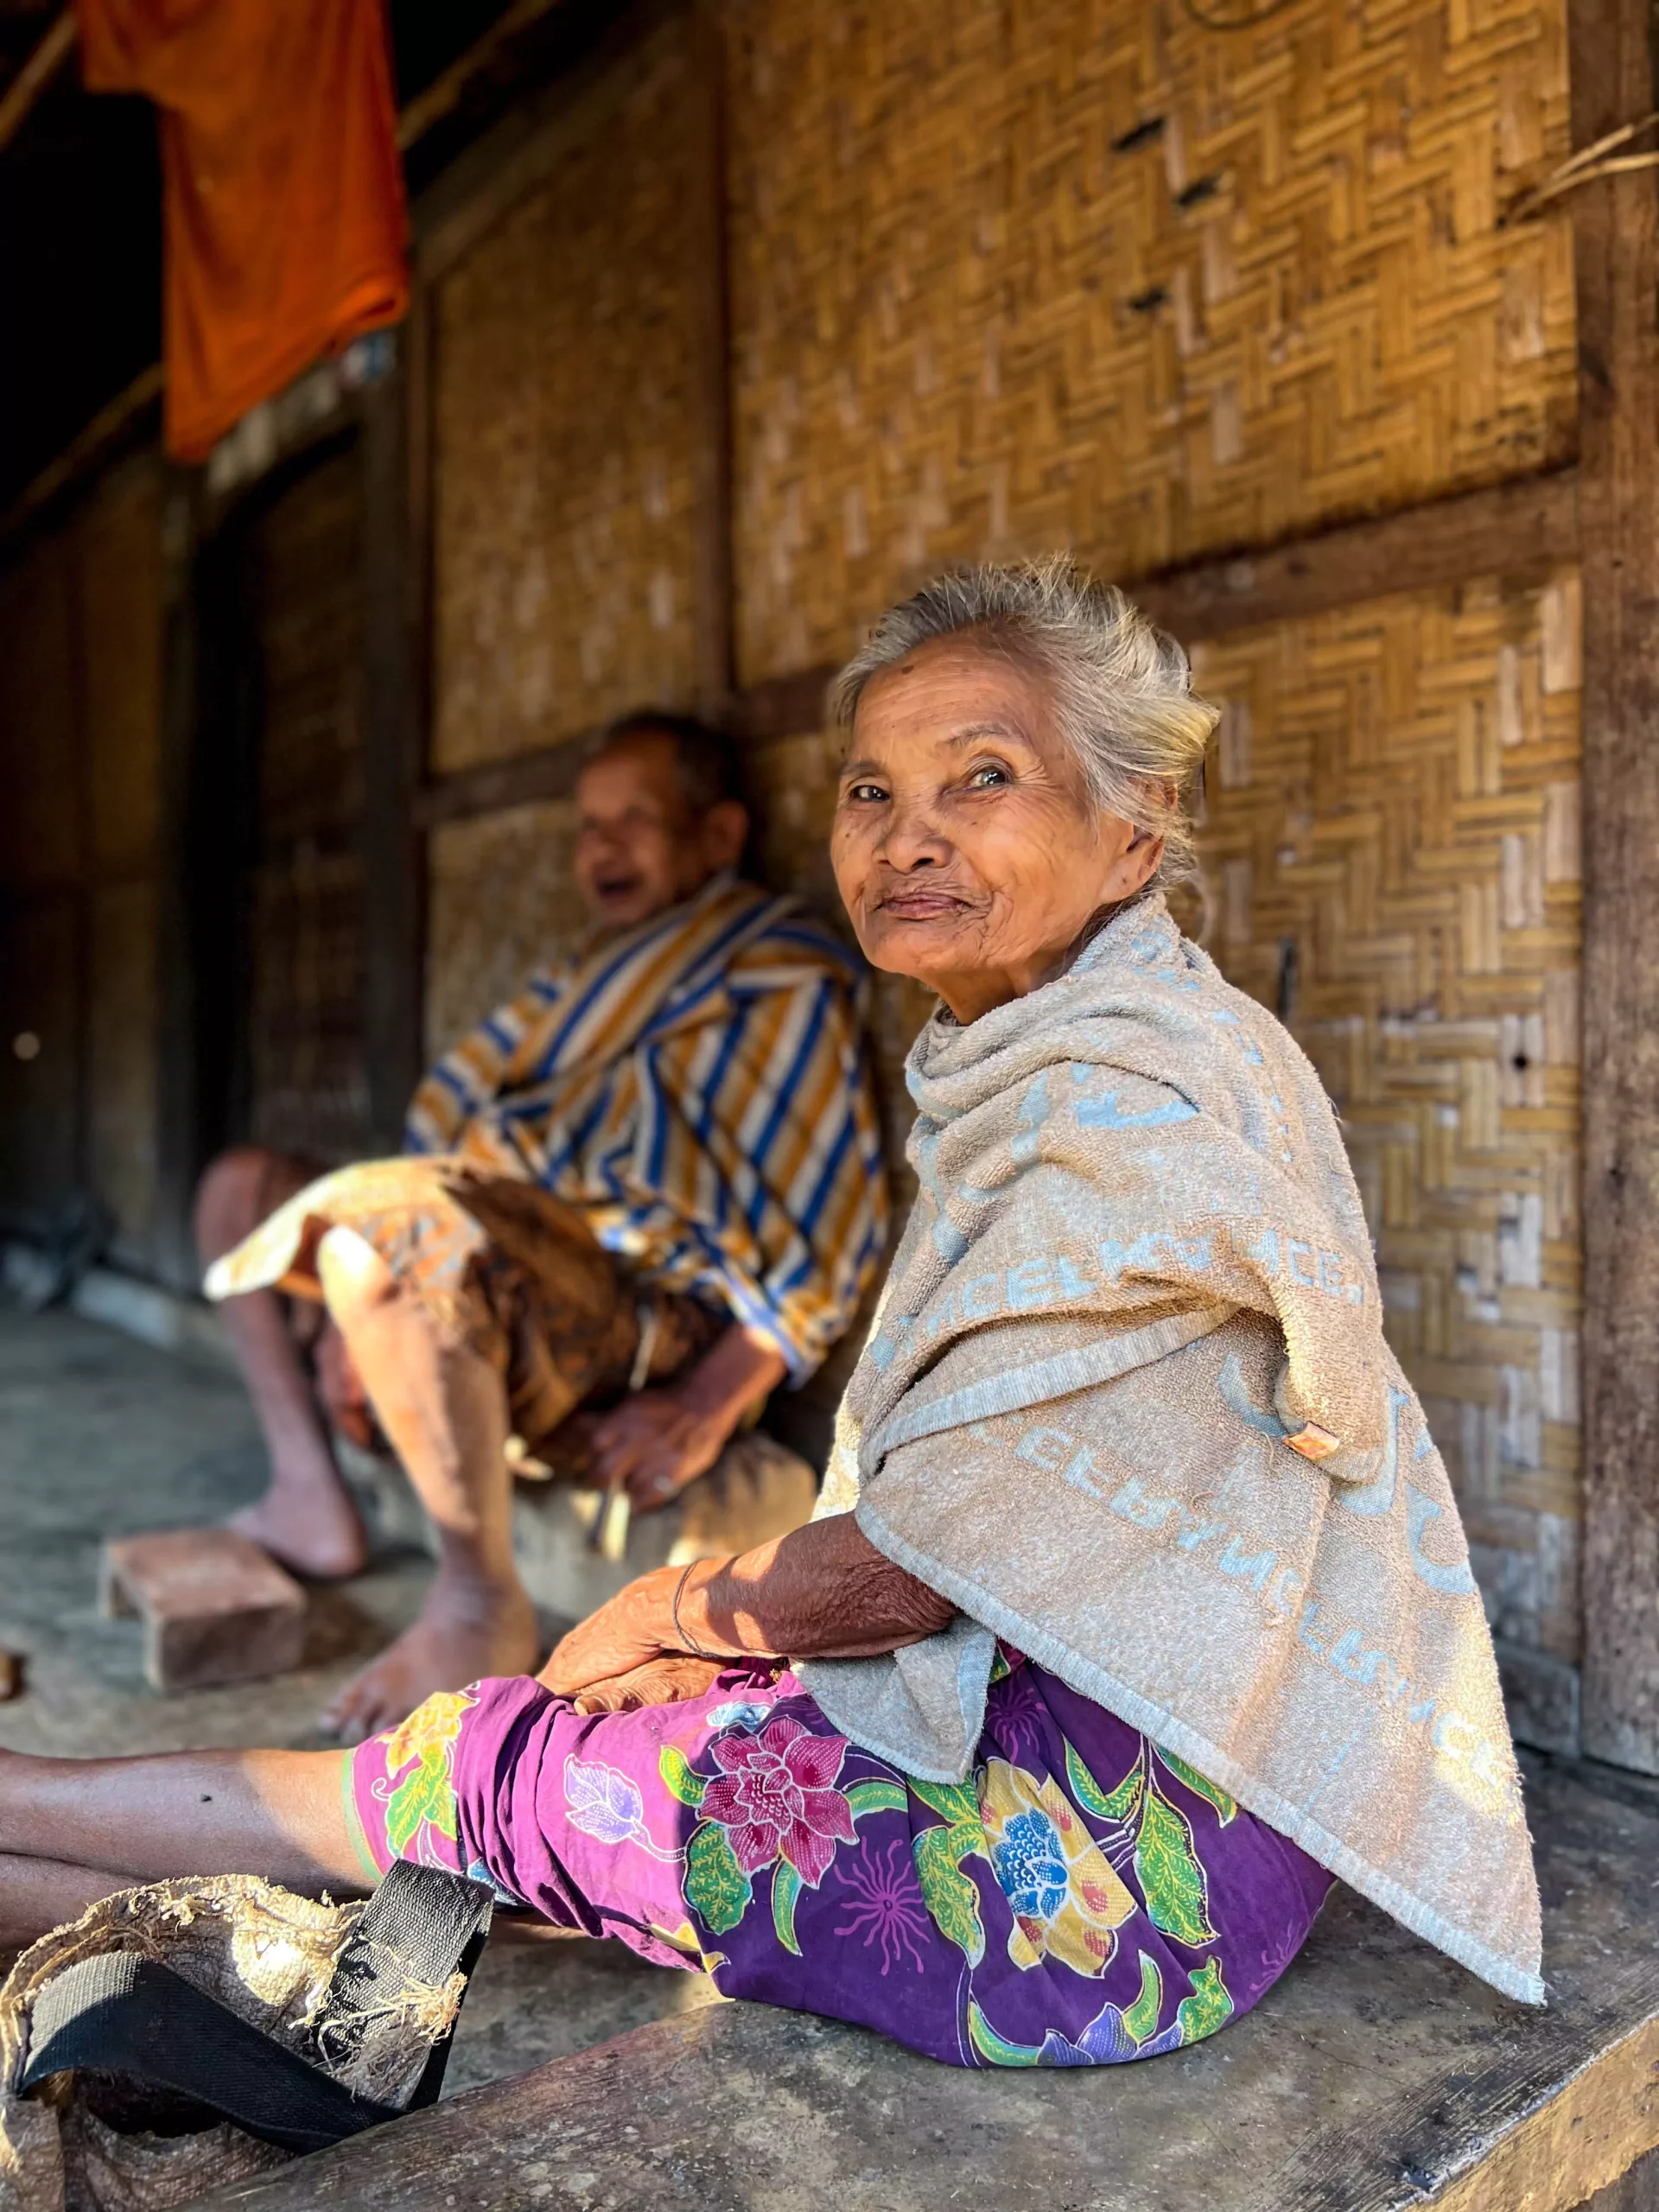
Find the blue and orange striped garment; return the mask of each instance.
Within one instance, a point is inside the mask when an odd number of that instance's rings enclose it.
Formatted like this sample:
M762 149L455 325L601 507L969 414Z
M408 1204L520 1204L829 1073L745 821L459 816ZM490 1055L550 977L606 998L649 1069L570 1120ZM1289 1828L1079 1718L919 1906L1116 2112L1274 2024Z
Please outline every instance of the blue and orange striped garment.
M886 1246L887 1198L879 1127L856 1017L857 961L794 902L721 876L692 900L543 973L440 1061L416 1093L407 1122L406 1150L456 1154L474 1166L534 1181L584 1211L601 1241L645 1279L712 1300L773 1339L796 1380L809 1375L849 1324Z

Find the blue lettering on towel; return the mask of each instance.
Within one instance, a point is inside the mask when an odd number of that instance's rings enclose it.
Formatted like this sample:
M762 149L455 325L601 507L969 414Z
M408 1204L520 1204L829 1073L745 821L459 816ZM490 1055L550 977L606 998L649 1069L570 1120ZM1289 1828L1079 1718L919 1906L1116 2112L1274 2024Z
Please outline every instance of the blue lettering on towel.
M1198 1117L1198 1109L1179 1096L1139 1112L1118 1108L1117 1094L1114 1090L1101 1097L1079 1100L1075 1106L1075 1118L1081 1127L1094 1128L1124 1129L1172 1126Z

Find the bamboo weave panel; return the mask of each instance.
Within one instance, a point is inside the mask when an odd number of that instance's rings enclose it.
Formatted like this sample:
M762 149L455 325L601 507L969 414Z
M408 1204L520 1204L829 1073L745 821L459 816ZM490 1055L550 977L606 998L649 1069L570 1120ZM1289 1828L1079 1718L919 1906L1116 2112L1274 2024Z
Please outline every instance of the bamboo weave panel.
M519 992L533 969L556 963L575 947L588 921L572 875L577 820L574 801L527 804L440 826L429 847L429 943L425 1029L429 1054L435 1058L499 1005Z
M1580 846L1577 576L1565 574L1543 592L1514 592L1486 581L1454 594L1403 596L1203 648L1196 660L1200 687L1226 707L1208 776L1204 849L1211 947L1232 980L1286 1015L1337 1102L1377 1248L1390 1336L1420 1392L1460 1495L1477 1570L1501 1635L1568 1659L1577 1656Z
M1567 217L1498 230L1499 214L1566 153L1564 0L1295 0L1256 29L1219 37L1146 0L1033 0L1005 9L899 0L808 10L779 0L734 0L728 10L739 661L743 683L840 656L880 605L945 562L1068 547L1121 574L1495 480L1570 455L1575 445L1574 339Z
M692 86L685 25L669 23L585 96L579 127L552 171L490 228L435 290L434 766L443 772L543 746L643 702L687 704L694 680L692 525L694 389L687 107Z

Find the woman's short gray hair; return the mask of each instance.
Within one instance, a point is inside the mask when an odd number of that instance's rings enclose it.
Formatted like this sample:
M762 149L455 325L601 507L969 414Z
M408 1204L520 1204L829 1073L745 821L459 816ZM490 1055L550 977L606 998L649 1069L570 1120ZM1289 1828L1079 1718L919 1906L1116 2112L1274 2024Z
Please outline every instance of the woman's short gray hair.
M1059 556L1033 564L976 567L947 573L884 614L831 684L829 708L836 727L849 734L863 690L876 676L929 642L964 634L1024 661L1049 681L1056 697L1058 721L1096 805L1165 840L1157 883L1183 880L1197 870L1188 798L1219 711L1193 694L1187 655L1117 588L1095 582L1069 558Z

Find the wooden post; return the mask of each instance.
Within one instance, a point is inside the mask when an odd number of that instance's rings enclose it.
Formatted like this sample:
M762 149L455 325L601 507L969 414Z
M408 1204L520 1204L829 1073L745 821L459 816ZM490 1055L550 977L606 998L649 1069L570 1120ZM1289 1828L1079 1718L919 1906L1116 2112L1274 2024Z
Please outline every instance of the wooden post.
M1659 189L1650 171L1596 181L1573 194L1579 330L1583 635L1585 1465L1583 1731L1586 1753L1620 1764L1659 1773ZM1579 147L1649 114L1656 104L1648 0L1569 0L1572 136Z
M694 105L689 134L693 199L690 213L696 286L694 356L696 379L695 560L696 692L701 712L714 717L726 713L735 681L731 463L731 406L724 107L725 51L720 12L711 0L692 0L690 29L694 48Z
M410 382L406 341L394 372L364 391L362 410L365 722L364 863L367 1051L371 1126L377 1146L388 1153L398 1149L407 1104L422 1065L423 841L413 816L424 764L423 690L417 664L418 564L410 530ZM417 288L408 330L423 316L426 300Z

